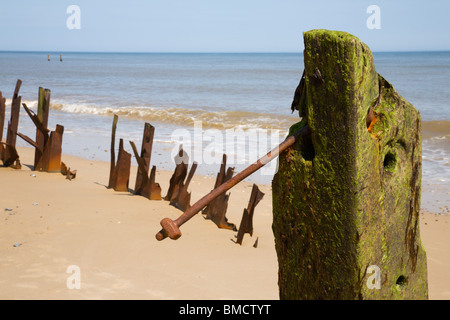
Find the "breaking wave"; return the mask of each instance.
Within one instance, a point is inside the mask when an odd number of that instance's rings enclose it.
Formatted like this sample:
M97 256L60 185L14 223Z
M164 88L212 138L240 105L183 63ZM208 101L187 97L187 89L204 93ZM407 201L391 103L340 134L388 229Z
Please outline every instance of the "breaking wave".
M192 109L177 107L167 107L163 108L153 107L100 107L83 104L52 103L50 107L54 110L71 113L90 114L94 115L109 116L117 115L123 117L154 122L165 123L183 126L193 126L195 121L201 121L203 128L219 129L220 130L239 127L245 129L257 128L262 129L287 131L288 128L300 120L297 115L287 116L257 112L226 110L228 111L211 111L200 109Z

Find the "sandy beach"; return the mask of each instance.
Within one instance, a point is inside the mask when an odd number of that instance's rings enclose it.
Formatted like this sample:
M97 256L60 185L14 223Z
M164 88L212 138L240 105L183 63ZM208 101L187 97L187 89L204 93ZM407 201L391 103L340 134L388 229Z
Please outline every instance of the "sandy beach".
M278 299L277 271L278 267L272 231L272 202L270 185L258 185L265 195L256 208L254 219L254 235L245 234L242 247L234 242L237 232L217 228L213 222L198 214L181 228L183 235L177 242L167 239L159 243L154 238L162 218L177 218L182 212L165 201L151 201L143 197L107 189L109 163L82 159L64 155L62 161L77 172L77 178L71 181L58 173L35 172L31 170L35 149L19 148L22 170L0 167L0 299L252 299ZM445 206L432 213L422 211L420 221L422 241L427 253L428 265L429 299L450 299L450 249L450 216ZM252 184L244 181L232 189L227 214L228 220L238 226L250 196ZM209 192L214 186L215 178L195 175L190 186L193 203ZM156 181L161 185L163 197L167 191L172 172L157 170ZM80 289L70 287L73 265L79 271ZM137 167L132 167L129 186L133 188ZM448 190L441 190L442 201L446 201ZM425 192L432 194L429 186L423 186ZM257 238L258 246L254 247Z

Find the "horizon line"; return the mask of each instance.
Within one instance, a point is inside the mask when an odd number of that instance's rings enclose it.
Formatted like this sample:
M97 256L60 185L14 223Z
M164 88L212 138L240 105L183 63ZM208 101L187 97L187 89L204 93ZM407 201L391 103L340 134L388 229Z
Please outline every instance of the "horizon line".
M37 50L1 50L0 48L0 53L37 53L54 54L77 53L84 54L82 53L91 54L303 54L303 51L298 52L296 51L55 51L51 50L47 51ZM372 51L372 53L427 53L450 52L450 50L382 50L378 51Z

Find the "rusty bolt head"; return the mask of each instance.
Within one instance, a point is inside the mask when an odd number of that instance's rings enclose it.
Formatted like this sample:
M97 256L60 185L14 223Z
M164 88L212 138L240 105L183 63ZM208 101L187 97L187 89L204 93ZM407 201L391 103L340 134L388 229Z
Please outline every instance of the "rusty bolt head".
M169 218L162 219L160 223L167 235L170 239L175 240L176 240L182 236L181 232L177 225L174 222L174 221Z

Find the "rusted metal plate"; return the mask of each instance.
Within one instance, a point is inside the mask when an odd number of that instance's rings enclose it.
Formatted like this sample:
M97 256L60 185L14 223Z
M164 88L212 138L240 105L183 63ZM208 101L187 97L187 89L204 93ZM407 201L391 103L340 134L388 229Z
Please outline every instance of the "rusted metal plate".
M21 97L18 95L22 82L19 78L17 81L13 97L11 104L11 113L10 120L7 125L7 131L6 144L3 145L2 157L4 166L8 166L14 168L19 168L21 167L19 159L19 156L15 147L16 146L17 132L19 120L20 110Z
M0 142L2 142L3 136L4 125L6 108L5 106L6 100L7 99L2 96L2 92L0 90ZM4 149L3 144L0 143L0 160L3 161L3 157Z
M264 193L260 191L256 184L253 184L252 190L248 206L244 211L239 228L236 241L238 244L242 244L243 238L245 233L249 233L251 237L253 234L253 217L255 208L257 204L261 201L264 196Z
M44 149L47 142L49 138L49 131L42 123L37 116L33 111L29 109L24 102L22 105L30 118L35 125L38 131L42 132L43 142L44 142L42 146L37 144L36 142L32 140L28 137L20 133L16 134L20 137L35 147L35 159L34 170L42 170L42 164L41 159L44 153ZM36 157L37 155L40 161L36 162Z
M42 116L41 118L31 110L30 110L24 102L22 105L36 127L36 135L37 141L33 141L28 137L18 132L17 135L33 146L35 147L34 170L49 172L61 172L61 165L62 143L64 127L58 124L56 127L55 131L49 132L49 130L44 122L48 122L48 111L42 110L38 110ZM44 91L40 97L40 100L45 98L45 96L49 97L49 89L48 91Z
M114 190L120 192L128 192L131 162L131 154L125 151L123 144L123 139L120 139L118 157L117 163L115 167L115 183Z
M38 100L38 108L36 117L39 121L40 125L36 130L36 143L39 147L35 149L35 153L34 164L35 170L41 170L42 164L40 165L43 150L44 150L47 143L48 137L45 132L44 128L48 130L48 122L49 114L50 98L51 92L50 90L39 87ZM47 160L43 162L47 162ZM45 167L47 166L45 163Z
M47 164L46 163L47 167L45 171L50 172L60 172L61 168L62 141L63 137L64 127L60 125L57 125L55 131L52 131L48 142L49 146L49 156Z
M3 165L6 167L12 167L18 169L20 169L20 165L19 156L15 147L5 143L2 143L4 147L4 154L5 156L3 160Z
M177 157L175 157L176 168L170 180L169 188L167 194L163 199L167 201L171 201L177 197L179 192L180 186L180 182L184 180L187 174L188 164L188 157L181 145Z
M159 184L155 182L156 176L156 166L153 166L151 171L149 180L147 184L146 191L146 196L151 200L162 200L162 198L161 194L162 190Z
M227 158L226 154L224 154L219 172L216 177L214 188L215 189L224 182L225 175L226 159ZM213 214L212 211L213 201L206 206L202 212L202 214L206 216L207 219L212 219Z
M152 148L155 128L151 125L149 123L145 123L141 151L139 157L143 160L143 166L139 166L137 174L136 179L134 194L138 194L143 195L142 193L144 188L147 187L148 179L148 175L151 159ZM138 155L135 154L136 159Z
M76 178L76 176L77 170L71 170L70 166L69 169L66 164L63 162L61 162L61 174L67 177L66 178L66 179L71 180Z
M230 194L222 193L210 202L203 211L202 214L204 214L206 218L211 220L220 228L228 229L232 230L236 230L235 224L229 223L227 218L226 213L228 206L228 202ZM221 185L232 178L234 172L234 168L229 167L225 172L226 164L226 156L224 153L220 170L217 176L214 189L218 188Z
M118 119L118 115L114 115L112 127L111 144L111 154L110 173L109 178L108 187L120 192L128 192L131 162L131 154L125 151L123 139L120 139L119 145L119 149L117 159L117 163L115 157L115 139Z
M110 165L110 172L109 177L108 188L114 188L116 183L116 173L115 166L116 168L115 151L115 138L118 119L118 115L114 115L112 127L111 142L111 148L110 152L111 156Z
M308 125L306 125L285 139L281 144L270 151L264 156L245 169L234 176L233 175L233 168L229 168L228 172L229 180L221 184L216 188L196 202L174 221L168 218L162 220L165 221L172 221L169 223L178 228L188 221L199 212L207 207L216 199L225 193L230 189L250 175L255 172L274 159L282 152L283 152L292 146L299 137L303 137L310 134L311 130ZM181 232L175 237L170 236L169 230L165 226L167 224L161 224L163 228L154 236L160 242L168 236L173 239L177 239L181 236ZM226 160L225 155L223 160Z
M11 116L8 128L7 135L6 143L14 147L16 146L16 135L18 128L20 109L21 98L22 97L18 96L22 82L19 78L17 81L14 93L11 104Z
M134 194L138 194L143 196L151 200L162 200L161 193L161 188L159 184L155 182L156 172L156 166L153 166L149 177L144 158L140 157L138 154L137 149L134 142L130 141L134 154L138 164L138 172L142 172L141 177L141 183L140 190L134 192Z
M49 137L46 142L44 146L44 150L41 156L37 165L34 169L36 170L48 172L61 172L61 161L62 143L62 139L64 127L60 125L57 125L56 130L51 132Z
M185 182L184 181L180 181L179 186L179 191L177 195L177 196L172 199L170 204L174 206L183 211L186 211L190 206L191 193L188 192L188 188L191 181L195 173L196 169L198 165L197 162L194 162L191 168L188 176Z

